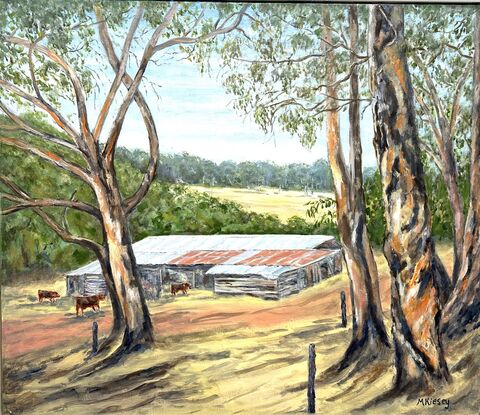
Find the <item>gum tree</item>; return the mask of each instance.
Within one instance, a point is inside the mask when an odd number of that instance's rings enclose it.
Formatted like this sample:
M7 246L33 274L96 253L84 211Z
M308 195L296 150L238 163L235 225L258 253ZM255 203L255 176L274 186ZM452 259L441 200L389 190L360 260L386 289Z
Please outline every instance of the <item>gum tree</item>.
M154 59L186 45L192 45L200 50L208 40L237 29L248 6L236 5L215 5L207 12L207 6L196 4L117 2L73 2L68 4L37 2L25 4L8 3L0 15L2 21L0 75L1 109L11 122L1 128L0 143L35 156L67 172L90 189L91 201L61 200L29 194L19 187L8 174L3 175L4 199L10 202L3 206L4 215L30 208L62 239L94 251L101 264L114 309L114 336L122 332L122 341L116 355L150 345L154 342L152 324L140 281L128 225L128 218L145 196L155 176L158 159L158 134L152 114L140 88L148 67ZM115 168L115 150L129 109L134 101L138 107L147 131L150 148L150 158L142 180L134 193L126 197L121 192ZM94 88L95 72L85 64L86 58L94 56L94 27L98 27L101 52L106 54L113 73L104 90L106 94L98 112L89 108L88 99ZM101 242L73 234L54 217L53 208L78 210L97 221L102 233ZM56 127L55 133L48 133L27 122L18 112L25 106L46 114ZM118 55L109 33L109 25L113 28L121 45ZM129 60L134 54L138 63L134 66ZM69 113L69 101L74 110Z
M461 268L465 226L465 196L460 184L460 176L467 176L468 164L468 135L471 104L469 97L471 89L472 57L472 8L463 6L459 7L431 6L407 6L409 24L407 28L408 52L412 67L412 76L419 118L420 148L437 167L445 184L446 191L452 214L452 231L454 246L454 262L451 279L455 286ZM425 28L422 36L416 35L417 27Z
M431 231L431 217L423 179L423 169L421 161L415 113L413 89L406 58L406 44L404 36L404 14L401 5L370 5L369 30L370 78L373 99L374 141L379 169L382 178L383 194L387 226L384 253L390 268L392 282L391 295L392 331L395 349L395 389L400 392L428 390L434 382L441 382L450 379L440 337L440 326L442 307L449 293L448 277L436 253Z
M475 18L473 41L474 48L473 71L473 95L471 116L472 116L470 149L471 153L470 170L470 196L465 225L462 259L462 265L457 283L452 294L451 299L445 308L443 331L447 333L450 337L462 334L473 327L478 327L478 322L480 315L480 196L477 191L480 187L480 12L477 7Z
M474 6L448 7L409 6L408 22L410 27L406 35L408 42L408 53L414 68L412 72L420 124L421 137L419 144L426 157L435 163L443 178L452 214L452 224L454 248L454 264L452 274L453 292L443 314L443 331L450 337L465 333L475 326L480 314L480 296L478 288L480 257L474 243L480 234L475 190L478 186L478 159L476 150L478 131L478 97L474 94L478 84L478 51L480 47L478 37L478 9ZM425 27L424 36L415 36L415 29L419 26ZM470 193L461 187L468 185Z

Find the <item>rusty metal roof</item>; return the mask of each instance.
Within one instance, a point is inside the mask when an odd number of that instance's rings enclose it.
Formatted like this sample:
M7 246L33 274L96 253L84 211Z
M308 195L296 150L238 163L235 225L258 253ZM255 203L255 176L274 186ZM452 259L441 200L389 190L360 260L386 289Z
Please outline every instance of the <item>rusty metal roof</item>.
M336 251L319 249L323 243L334 240L332 236L318 235L168 235L162 236L148 237L134 244L133 248L137 264L142 265L228 265L296 267L304 266ZM65 275L72 275L101 274L101 269L97 260L78 269L69 272Z
M213 251L197 250L187 252L174 258L165 256L162 263L172 265L218 265L222 264L260 266L260 265L271 266L288 266L301 267L316 261L332 253L332 251L311 249L305 250L296 249L296 250L224 250ZM139 263L144 263L140 255Z
M223 264L215 265L206 272L207 275L228 275L248 277L251 276L256 276L267 279L275 279L280 275L288 272L297 270L302 267L318 261L331 255L337 255L340 250L264 250L260 251L246 251L237 257L234 257Z
M301 267L316 261L330 254L332 251L320 250L302 250L298 249L296 250L266 250L258 251L246 258L234 263L236 265L240 265L259 266L263 265L272 266L288 266Z
M168 261L168 264L173 265L214 265L221 264L230 259L239 255L245 251L237 250L206 251L193 250L179 256Z

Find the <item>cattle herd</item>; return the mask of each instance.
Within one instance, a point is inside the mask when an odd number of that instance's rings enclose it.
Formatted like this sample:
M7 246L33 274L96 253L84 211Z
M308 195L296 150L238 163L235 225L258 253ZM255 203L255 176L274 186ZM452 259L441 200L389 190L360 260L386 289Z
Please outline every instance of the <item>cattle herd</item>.
M99 295L85 296L75 296L76 315L78 318L80 310L83 317L85 308L91 308L95 311L98 311L100 308L100 301L105 300L105 294L97 294ZM38 299L39 303L43 303L44 300L49 300L52 304L60 297L59 293L55 291L43 290L38 290ZM182 292L185 296L188 290L193 287L187 282L183 283L172 283L170 289L171 295L176 296L177 292Z

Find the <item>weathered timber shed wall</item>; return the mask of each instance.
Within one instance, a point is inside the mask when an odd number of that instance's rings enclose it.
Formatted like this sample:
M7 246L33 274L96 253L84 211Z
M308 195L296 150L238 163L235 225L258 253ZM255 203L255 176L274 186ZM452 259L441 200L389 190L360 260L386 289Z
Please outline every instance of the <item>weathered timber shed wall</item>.
M70 275L66 276L67 295L82 296L88 296L101 294L108 295L105 281L102 274L96 269L94 269L88 272ZM141 280L145 295L147 300L152 300L160 297L162 285L162 272L161 267L139 265L139 271L141 276Z
M340 251L332 251L325 256L311 263L302 266L282 265L219 265L209 270L207 274L214 276L214 290L215 294L236 295L249 295L266 299L272 299L277 300L299 292L303 289L314 285L334 274L341 272L342 268L342 257ZM286 252L287 263L291 262L292 254ZM277 262L286 262L280 260Z
M269 280L253 274L251 275L246 275L241 277L235 276L216 276L214 280L214 291L216 294L227 295L249 295L266 299L271 299L275 300L279 299L278 293L277 282L276 280Z
M213 289L213 277L206 275L206 271L213 265L206 265L204 264L187 266L171 265L169 264L165 266L165 278L163 282L165 286L174 283L189 282L193 288L208 289Z

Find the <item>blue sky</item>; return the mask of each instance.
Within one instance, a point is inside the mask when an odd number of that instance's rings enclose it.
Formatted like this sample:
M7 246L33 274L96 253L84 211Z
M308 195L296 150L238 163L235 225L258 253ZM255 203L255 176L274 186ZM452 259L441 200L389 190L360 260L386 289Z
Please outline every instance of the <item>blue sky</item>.
M207 75L201 75L197 66L186 61L171 62L162 67L151 66L146 77L162 86L157 89L160 99L150 90L147 82L144 87L147 92L147 98L155 118L159 135L161 152L180 152L185 151L214 161L231 160L239 161L250 160L270 160L280 164L295 162L310 163L319 158L327 158L324 130L321 133L316 145L310 150L304 149L297 138L279 130L267 135L249 118L237 113L232 107L231 102L233 97L228 95L222 86L221 81ZM126 147L148 149L148 143L142 121L135 107L129 111L119 144ZM362 123L362 128L364 147L364 166L375 166L375 156L371 142L372 134L370 109L366 109ZM341 116L342 138L346 147L348 140L348 122L345 111Z
M179 54L172 59L162 60L160 65L149 64L142 87L155 119L159 135L160 151L164 153L172 153L185 152L218 162L225 160L243 161L250 160L268 160L281 164L296 162L310 163L319 158L327 158L325 131L320 131L316 145L310 150L303 147L297 138L278 129L271 134L265 134L250 118L236 112L233 108L232 101L234 97L227 94L216 74L218 70L213 61L211 76L201 74L197 65L186 60L179 60ZM148 142L143 122L134 103L128 112L118 145L132 149L137 148L148 150ZM366 109L361 125L364 149L364 167L376 165L374 150L372 146L372 132L371 109ZM106 94L106 85L110 85L114 75L108 66L101 70L102 86L95 100L91 96L89 100L90 125L94 125L96 115ZM341 130L345 153L348 152L348 120L346 111L341 113ZM135 60L131 58L128 70L132 77L137 69ZM156 90L159 97L152 91L152 85L160 85ZM98 61L92 59L89 63L98 68ZM110 121L115 111L114 107L109 114ZM102 137L109 131L104 129Z

